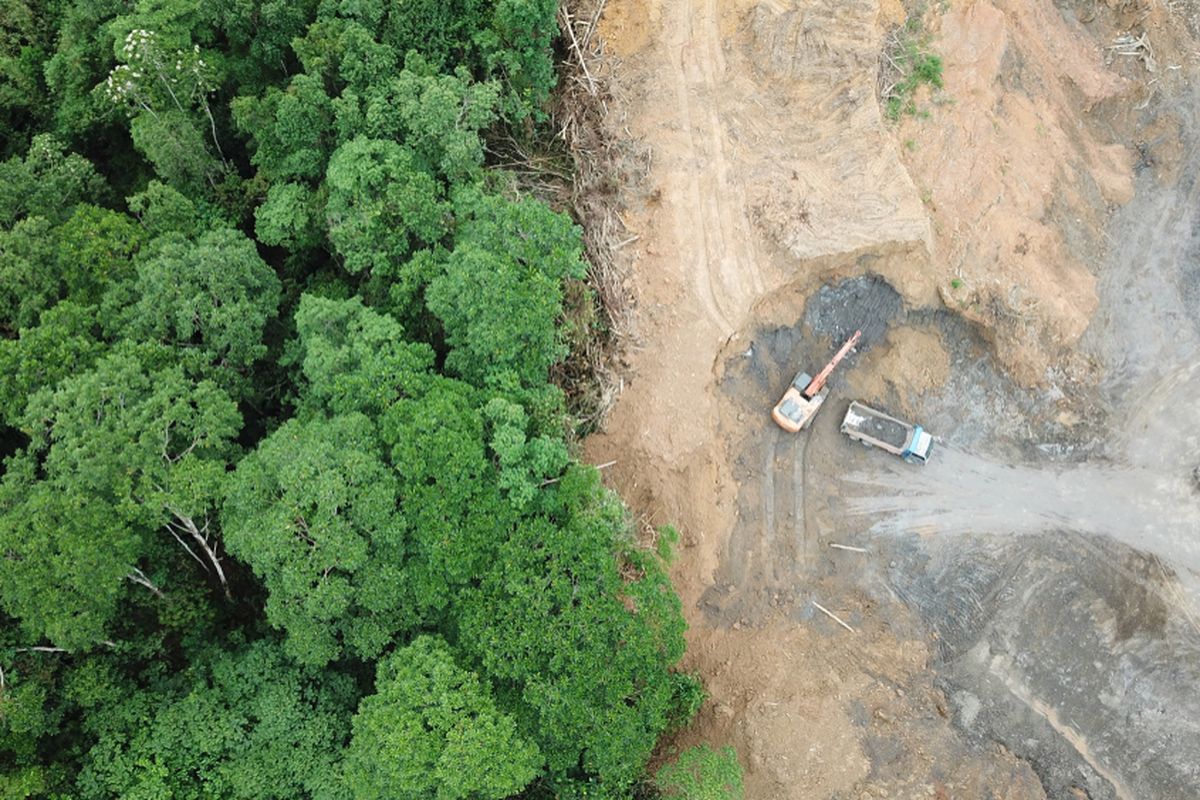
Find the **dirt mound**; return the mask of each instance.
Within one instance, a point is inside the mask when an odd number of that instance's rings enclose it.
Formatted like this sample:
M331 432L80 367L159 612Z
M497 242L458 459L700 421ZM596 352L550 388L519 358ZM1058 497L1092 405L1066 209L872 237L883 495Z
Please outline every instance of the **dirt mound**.
M754 222L763 234L786 252L784 281L807 261L837 254L903 253L905 262L888 276L910 301L930 302L932 285L921 281L919 268L928 257L929 225L912 184L899 161L874 98L875 71L878 58L879 8L876 0L830 0L799 5L760 3L750 10L733 39L754 87L732 124L759 134L743 151L755 163L746 177Z
M1050 0L981 0L956 5L943 15L931 14L926 18L944 62L945 95L925 100L930 119L910 118L899 129L905 161L927 207L933 230L934 263L943 302L987 332L1003 364L1026 386L1042 382L1048 365L1080 338L1097 304L1094 273L1104 248L1101 232L1110 209L1131 199L1135 154L1129 146L1129 121L1111 111L1136 105L1144 78L1124 77L1105 65L1104 51L1082 24L1063 15Z
M903 327L891 329L883 345L868 354L860 370L855 371L849 383L855 394L869 400L890 400L896 402L906 415L913 416L917 411L917 400L946 385L950 370L950 358L939 330L931 327Z

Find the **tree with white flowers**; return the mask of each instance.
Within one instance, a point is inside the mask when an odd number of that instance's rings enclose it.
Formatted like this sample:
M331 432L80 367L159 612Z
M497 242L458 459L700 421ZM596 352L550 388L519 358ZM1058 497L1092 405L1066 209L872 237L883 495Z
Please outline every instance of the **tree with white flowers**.
M202 57L199 45L193 45L192 50L164 48L154 31L136 27L128 33L117 55L121 62L113 67L102 86L104 94L115 104L124 107L129 115L134 143L169 182L185 187L195 180L203 179L215 186L216 174L228 167L218 136L216 123L209 99L216 87L215 74Z

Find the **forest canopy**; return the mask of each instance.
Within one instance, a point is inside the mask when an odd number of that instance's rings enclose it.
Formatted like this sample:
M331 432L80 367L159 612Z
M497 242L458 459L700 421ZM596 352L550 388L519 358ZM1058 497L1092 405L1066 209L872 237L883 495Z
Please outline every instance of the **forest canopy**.
M580 231L569 217L527 194L496 162L492 142L541 136L554 83L555 0L6 0L0 14L0 687L0 796L82 798L622 798L652 790L645 766L661 735L687 722L703 695L695 679L674 670L684 649L682 612L660 556L638 546L628 511L571 452L565 393L549 377L567 356L563 292L586 276Z

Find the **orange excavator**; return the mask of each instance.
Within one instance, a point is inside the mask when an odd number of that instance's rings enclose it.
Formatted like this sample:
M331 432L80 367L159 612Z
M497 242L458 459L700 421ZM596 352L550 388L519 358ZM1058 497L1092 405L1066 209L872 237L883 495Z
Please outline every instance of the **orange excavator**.
M860 340L862 330L857 330L845 343L825 367L819 372L815 378L802 371L796 374L783 396L772 411L772 419L784 430L795 433L800 431L810 423L823 403L828 392L826 383L835 368Z

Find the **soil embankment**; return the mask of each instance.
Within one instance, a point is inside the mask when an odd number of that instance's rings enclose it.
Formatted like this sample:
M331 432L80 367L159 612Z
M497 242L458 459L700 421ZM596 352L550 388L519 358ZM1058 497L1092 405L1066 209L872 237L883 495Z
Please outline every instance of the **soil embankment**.
M588 451L597 462L617 459L612 481L650 522L679 524L684 545L674 573L690 625L688 666L702 673L713 697L687 738L733 744L744 759L748 797L1186 797L1200 756L1199 703L1189 693L1198 665L1187 569L1200 567L1188 548L1194 510L1171 516L1188 498L1180 463L1196 450L1193 432L1168 453L1146 444L1193 383L1196 290L1194 121L1172 110L1196 74L1190 10L1179 3L1006 0L943 3L920 18L945 63L945 93L915 98L927 115L888 122L875 95L881 51L906 12L898 3L873 0L608 0L600 32L619 57L630 133L651 148L653 166L644 185L630 188L624 222L641 238L624 251L639 304L639 333L624 392ZM921 476L847 444L836 428L849 394L923 421L950 449ZM837 374L830 402L810 432L791 438L770 425L767 411L795 369L820 367L842 336L862 326L865 342ZM1129 389L1165 380L1137 416ZM851 634L816 610L818 602L851 624ZM1133 30L1145 45L1107 49ZM829 549L830 542L861 546L867 553Z

